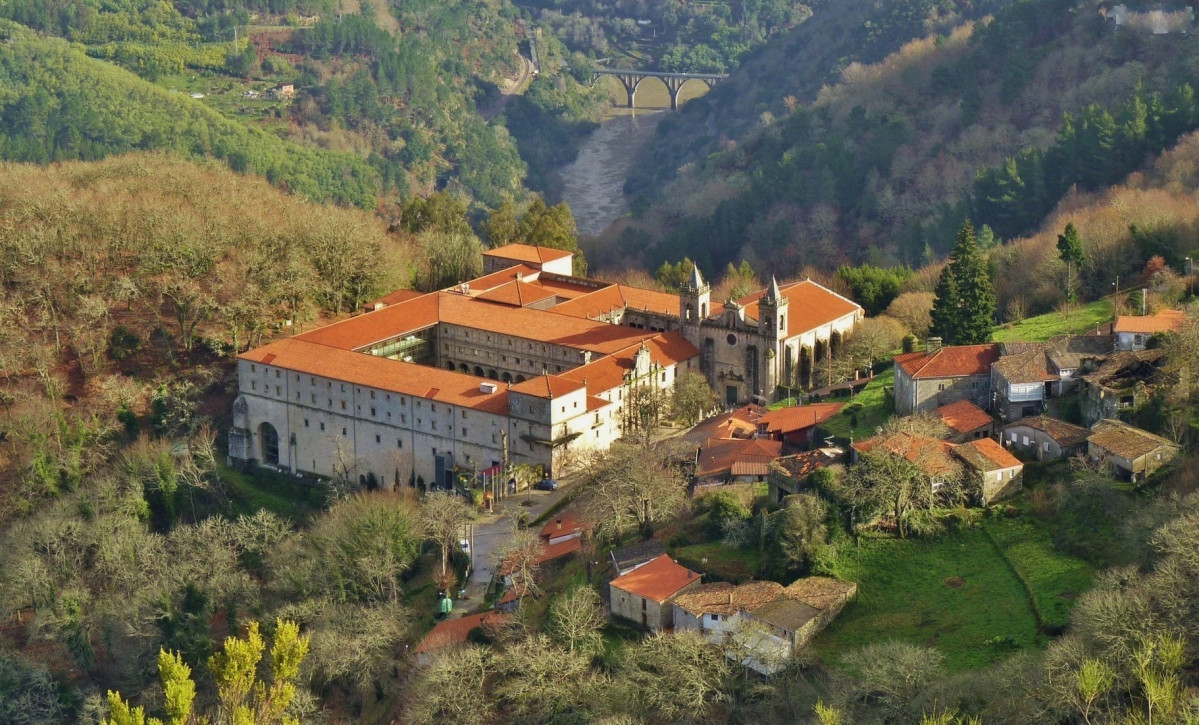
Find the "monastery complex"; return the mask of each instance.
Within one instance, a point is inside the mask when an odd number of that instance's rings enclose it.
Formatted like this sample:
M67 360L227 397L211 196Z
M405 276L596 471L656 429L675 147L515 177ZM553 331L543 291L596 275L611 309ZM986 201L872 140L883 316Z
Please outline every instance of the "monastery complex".
M505 463L541 465L548 476L561 475L575 450L606 447L639 424L643 408L667 397L677 377L689 370L702 372L726 404L773 401L780 386L805 385L813 364L863 317L860 306L811 281L771 287L735 301L712 303L709 286L696 269L678 295L572 276L571 253L526 245L511 245L484 253L484 276L432 294L399 291L371 303L363 314L252 350L239 357L239 388L229 446L231 461L274 467L282 471L348 478L389 487L418 478L432 485L448 486L453 470L496 471Z

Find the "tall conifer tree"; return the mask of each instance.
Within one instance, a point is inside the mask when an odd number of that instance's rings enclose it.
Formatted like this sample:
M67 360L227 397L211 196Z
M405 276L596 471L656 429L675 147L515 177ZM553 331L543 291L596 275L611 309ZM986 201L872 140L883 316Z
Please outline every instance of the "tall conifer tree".
M967 220L960 229L955 246L951 252L949 262L943 270L935 291L936 297L932 314L933 328L944 340L945 344L966 345L990 342L996 303L995 294L988 267L986 256L978 245L971 222Z

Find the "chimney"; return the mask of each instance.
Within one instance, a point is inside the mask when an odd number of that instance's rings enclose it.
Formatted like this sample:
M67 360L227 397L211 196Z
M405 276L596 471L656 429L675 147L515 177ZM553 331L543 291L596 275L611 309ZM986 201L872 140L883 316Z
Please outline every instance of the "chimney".
M557 529L560 530L562 529L562 519L560 518L556 520Z
M523 272L518 271L516 274L516 278L515 276L516 281L522 281L523 279Z
M941 350L942 346L942 338L934 336L935 337L929 337L926 341L926 354L931 355Z

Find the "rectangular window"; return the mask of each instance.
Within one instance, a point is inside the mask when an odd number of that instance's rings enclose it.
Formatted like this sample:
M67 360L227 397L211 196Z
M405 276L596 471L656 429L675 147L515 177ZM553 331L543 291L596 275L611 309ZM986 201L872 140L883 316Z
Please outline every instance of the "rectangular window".
M346 403L343 399L343 401L341 401L341 409L344 410L346 409Z
M397 439L397 448L403 448L403 443L401 439Z
M431 403L430 408L431 408L431 412L437 412L437 408L435 403Z
M304 419L304 427L307 428L309 427L309 419L305 418L307 419Z
M344 426L342 429L342 435L344 438L347 434L347 430Z
M281 387L279 386L275 386L275 391L276 395L281 395Z
M1050 448L1050 446L1049 442L1044 442L1043 445L1043 449L1045 452L1049 452Z
M341 392L346 392L346 386L344 383L340 385L340 388Z
M376 443L380 443L381 441L381 437L378 433L377 435L376 433L375 438Z
M251 367L251 372L256 372L256 366L252 364Z
M461 412L461 416L464 420L465 419L467 418L467 414L466 410L462 410Z
M311 403L316 405L317 401L317 397L314 393L311 396Z
M464 438L468 435L467 428L463 427L461 430L461 434Z
M436 420L431 421L432 429L433 430L438 430L438 424Z
M321 431L325 431L326 429L324 421L323 423L322 421L319 425Z
M370 415L372 416L376 416L376 409L375 407L371 407L370 410Z
M256 381L251 380L251 389L253 390L257 390Z
M310 376L310 385L315 385L315 378Z
M371 400L375 399L376 395L375 391L373 390L372 389L369 396Z
M407 423L406 414L401 414L401 422L405 424Z
M275 376L277 379L280 378L281 374L281 370L277 369L275 371Z

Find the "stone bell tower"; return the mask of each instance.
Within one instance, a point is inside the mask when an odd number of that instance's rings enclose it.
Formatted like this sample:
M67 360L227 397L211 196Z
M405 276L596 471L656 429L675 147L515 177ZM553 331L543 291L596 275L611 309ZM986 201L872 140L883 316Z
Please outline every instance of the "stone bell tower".
M772 276L771 283L765 294L759 301L759 330L760 344L764 353L758 362L759 370L758 382L761 387L761 394L769 398L773 396L776 387L782 382L781 377L785 353L785 341L788 336L787 320L790 300L781 293L776 279Z
M690 276L680 287L680 313L685 327L698 324L710 315L710 287L702 277L697 266L693 266Z

